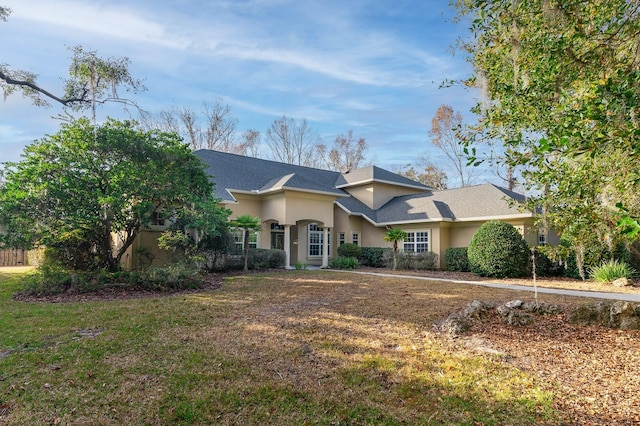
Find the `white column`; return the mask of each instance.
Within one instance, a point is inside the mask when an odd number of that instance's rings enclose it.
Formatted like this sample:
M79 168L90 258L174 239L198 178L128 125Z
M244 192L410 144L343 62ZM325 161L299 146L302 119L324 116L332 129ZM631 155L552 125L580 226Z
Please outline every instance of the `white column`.
M328 229L327 227L323 227L323 243L322 241L323 246L322 263L321 268L328 268L328 253L329 249L328 238Z
M284 239L285 261L285 269L291 269L291 255L290 250L291 252L290 239L290 226L292 225L284 225Z

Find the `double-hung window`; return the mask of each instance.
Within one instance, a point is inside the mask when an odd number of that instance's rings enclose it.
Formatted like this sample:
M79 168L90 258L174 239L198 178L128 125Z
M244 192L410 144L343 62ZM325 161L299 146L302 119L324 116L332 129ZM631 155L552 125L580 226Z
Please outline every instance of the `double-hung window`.
M234 233L234 237L235 245L236 250L241 251L244 249L244 243L245 231L240 229ZM248 243L251 250L257 248L257 238L258 236L257 231L251 231L249 234L249 239Z
M360 237L359 233L352 233L352 243L359 246L360 244Z
M409 231L403 243L403 251L411 253L420 253L429 251L429 231Z
M318 226L316 223L311 223L308 228L308 252L310 257L323 255L323 228ZM328 245L330 245L330 237L328 233ZM330 254L330 249L328 251Z

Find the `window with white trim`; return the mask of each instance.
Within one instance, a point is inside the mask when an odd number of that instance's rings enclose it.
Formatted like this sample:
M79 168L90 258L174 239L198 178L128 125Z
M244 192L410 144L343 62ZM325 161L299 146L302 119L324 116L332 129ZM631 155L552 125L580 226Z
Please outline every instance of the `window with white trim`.
M346 236L345 232L340 232L338 233L338 237L339 243L338 241L339 246L342 246L346 241Z
M310 257L315 257L323 255L323 228L318 226L316 223L313 223L308 226L308 252ZM329 249L328 251L330 254L330 234L326 234L328 235L328 245Z
M353 233L352 236L352 243L359 246L360 244L360 237L359 233Z
M429 251L429 231L411 231L406 233L407 235L403 242L403 251L411 253L420 253Z
M234 237L235 245L236 250L242 251L244 248L244 240L245 234L244 230L239 229L234 233ZM249 236L249 248L252 249L257 248L258 235L257 231L250 231Z

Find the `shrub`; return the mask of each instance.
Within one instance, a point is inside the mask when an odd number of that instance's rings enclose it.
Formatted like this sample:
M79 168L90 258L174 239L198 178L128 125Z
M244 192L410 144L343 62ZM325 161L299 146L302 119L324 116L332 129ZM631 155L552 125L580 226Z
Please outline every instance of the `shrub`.
M356 269L359 265L358 260L354 257L347 257L341 256L332 260L331 267L337 269Z
M470 270L467 251L467 247L455 247L449 248L445 251L445 261L446 267L448 271L469 272Z
M249 269L279 269L284 267L285 257L285 253L283 250L261 249L249 249L248 266ZM243 255L228 255L225 262L223 262L226 269L244 269L244 259Z
M361 247L361 255L359 256L359 260L362 265L371 267L380 268L385 266L384 257L385 250L386 251L392 250L388 248L376 247Z
M166 291L173 290L192 289L201 287L203 282L202 276L197 268L184 264L178 264L165 267L154 267L132 273L128 275L129 283L134 286L141 288L157 291Z
M344 243L338 247L337 252L340 257L349 257L358 258L362 252L362 248L356 244L352 243Z
M511 225L505 222L497 221L489 221L482 225L473 237L468 248L468 258L471 271L479 275L498 278L507 277L519 277L527 275L530 261L529 257L530 253L529 247L517 230Z
M600 265L589 269L589 275L591 279L597 281L597 282L608 283L612 282L620 278L630 278L637 272L625 262L615 259L603 263Z
M397 269L410 270L431 270L436 268L438 259L438 254L431 252L414 253L399 251L397 254ZM386 267L390 269L393 268L393 250L388 250L384 252L383 257Z
M305 263L300 262L296 262L294 266L295 268L295 270L304 270L308 269L308 265Z

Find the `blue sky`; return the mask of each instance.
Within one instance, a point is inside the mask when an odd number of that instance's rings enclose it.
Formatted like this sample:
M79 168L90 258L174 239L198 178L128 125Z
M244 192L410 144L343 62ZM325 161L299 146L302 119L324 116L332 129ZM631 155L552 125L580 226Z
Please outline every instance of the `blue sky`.
M176 106L190 106L197 110L205 101L212 102L219 97L230 106L240 131L254 129L264 133L273 121L283 116L299 119L306 118L327 145L331 145L336 135L352 130L357 137L364 137L368 141L370 159L382 167L393 169L408 163L425 154L446 168L443 157L429 142L427 131L438 106L445 102L472 120L468 112L477 94L459 87L439 90L442 80L461 78L470 73L470 67L461 55L453 56L450 49L458 36L466 36L466 25L452 23L453 12L446 0L236 0L153 0L122 1L118 0L0 0L1 4L13 9L8 21L0 24L1 62L38 73L40 85L57 94L62 93L62 79L67 75L70 53L66 48L79 44L103 57L130 57L132 75L145 80L147 92L131 96L145 111L156 112ZM57 131L59 122L52 118L63 110L55 104L49 109L35 107L27 100L15 95L0 103L0 161L17 161L24 146L34 140ZM127 112L112 107L107 114L119 118L127 118Z

